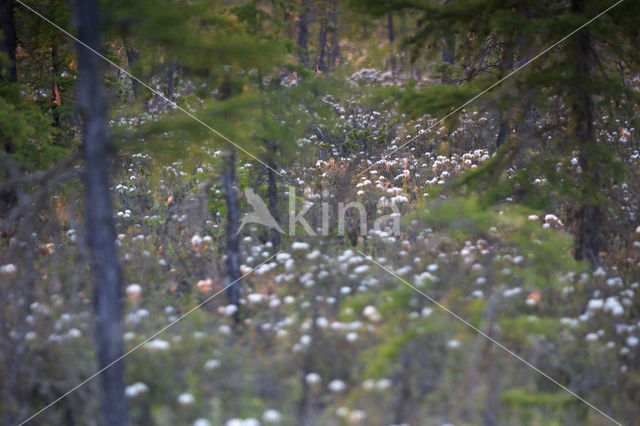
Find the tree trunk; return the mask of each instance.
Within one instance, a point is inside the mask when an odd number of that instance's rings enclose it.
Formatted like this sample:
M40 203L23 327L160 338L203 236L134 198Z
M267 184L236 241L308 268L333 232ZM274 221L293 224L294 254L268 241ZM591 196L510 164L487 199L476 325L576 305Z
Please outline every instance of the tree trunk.
M224 191L227 211L226 238L226 252L225 273L227 284L228 285L241 278L240 267L240 252L238 231L239 227L239 203L236 185L236 156L234 150L230 150L224 157L224 168L221 175L221 183ZM240 300L242 293L241 281L236 282L227 289L227 293L229 304L233 304L238 308L234 316L236 323L239 323L239 318Z
M277 179L276 174L274 171L276 164L274 160L270 160L269 163L270 169L268 169L268 197L269 211L277 223L279 223L278 202ZM278 251L281 243L281 236L277 229L271 229L271 241L273 245L272 249L274 253Z
M1 44L1 51L7 56L9 63L7 66L0 69L0 81L6 79L11 82L17 82L16 53L17 44L16 37L16 32L14 16L14 8L15 4L14 0L0 0L0 20Z
M331 45L329 61L329 68L336 68L339 64L339 60L340 48L339 43L338 20L338 0L330 0L329 21L329 26Z
M513 65L513 56L512 45L514 44L507 40L504 44L500 65L500 71L497 78L502 78L506 73L512 69ZM509 132L508 111L502 110L499 111L499 131L496 142L496 149L498 148L503 144L507 137Z
M592 52L590 36L587 29L583 29L571 39L570 46L575 75L571 91L573 97L572 113L575 126L574 136L579 147L580 152L578 158L580 167L582 171L583 186L588 189L584 191L583 198L577 218L577 232L575 250L575 257L579 260L587 260L593 265L598 264L599 246L599 235L602 222L602 211L597 201L602 185L599 160L593 125L594 115L592 98L588 90L591 78L589 60ZM584 13L584 0L572 0L571 5L572 12L580 14Z
M9 63L5 66L0 67L0 81L17 82L16 53L16 33L14 17L14 0L0 0L0 48L2 53L7 56ZM17 204L17 194L13 188L9 188L4 190L0 191L0 217L4 217ZM12 154L16 148L8 137L0 141L2 149L8 154ZM4 179L9 176L8 170L2 170L0 173L0 178ZM0 235L5 236L4 232Z
M500 147L505 141L509 131L509 127L505 111L499 110L499 130L498 135L496 141L496 149L500 148Z
M393 16L392 12L387 14L388 38L389 42L391 46L391 60L390 62L392 74L395 76L396 74L396 70L397 66L396 62L395 51L393 44L395 40L395 33L393 21Z
M317 67L318 71L325 71L325 56L327 41L327 32L329 16L327 11L321 19L321 26L319 34L318 43L319 50L320 52Z
M59 108L62 102L61 97L60 88L57 82L60 71L60 63L57 50L57 45L54 43L51 44L52 76L53 81L52 88L52 101L51 106L52 110L53 126L59 128L61 124L60 121Z
M129 71L131 74L133 68L139 57L139 53L123 38L123 42L125 49ZM131 90L129 98L129 103L134 102L137 97L137 91L139 84L137 80L131 77Z
M442 61L450 64L454 64L455 50L455 33L452 31L444 35L443 40L443 44ZM445 0L444 5L448 4L451 0Z
M300 63L304 66L308 66L308 25L309 13L307 9L308 7L307 3L303 2L301 6L302 10L299 16L297 23L297 44L300 49L299 54L299 59Z
M455 33L451 32L451 33L447 35L444 39L444 43L442 57L442 61L450 64L454 64L455 52Z
M123 355L122 324L122 276L115 244L115 234L112 205L109 193L107 154L108 135L106 129L106 105L103 87L103 73L101 59L87 48L78 45L78 68L80 76L78 91L79 101L83 114L83 152L86 164L85 174L86 208L85 216L92 271L94 280L94 306L96 315L95 340L99 369L103 369ZM118 361L100 374L102 389L102 424L112 426L118 426L127 424L127 416L124 389L124 362ZM100 51L101 42L98 5L97 0L77 0L75 12L79 39L96 51Z

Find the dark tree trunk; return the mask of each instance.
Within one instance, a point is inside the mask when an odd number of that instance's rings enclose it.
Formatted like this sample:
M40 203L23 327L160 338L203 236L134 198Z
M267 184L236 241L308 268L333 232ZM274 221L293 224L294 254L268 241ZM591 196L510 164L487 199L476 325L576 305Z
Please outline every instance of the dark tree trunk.
M393 46L395 39L395 33L393 21L393 16L392 12L387 14L388 38L389 42L392 46L391 47L392 51L391 52L391 60L390 64L393 75L395 75L397 66L395 54L395 50Z
M14 0L0 0L0 30L2 38L1 43L1 51L8 57L9 63L7 66L0 69L0 81L6 79L11 82L17 82L16 53L17 44L16 37L16 32L14 16L14 10L15 4Z
M92 271L94 280L94 306L96 315L95 340L99 369L103 369L123 355L122 324L122 276L116 248L112 206L109 194L108 167L108 137L106 129L106 105L103 86L103 73L101 59L87 48L78 45L78 68L80 76L78 88L79 101L83 114L83 152L86 164L84 177L86 196L86 223ZM127 424L127 416L124 389L124 363L120 360L100 374L102 389L102 424L112 426L118 426ZM75 12L79 39L94 50L101 51L101 44L98 4L97 0L77 0Z
M328 16L328 12L321 20L321 26L319 34L318 43L320 53L317 66L318 71L325 71L325 56L327 41L327 33L329 14Z
M500 71L498 77L502 78L506 73L512 69L513 65L513 58L512 43L508 41L504 43L504 45L500 65ZM496 142L496 148L499 148L503 144L507 137L509 132L508 112L500 109L499 114L499 131Z
M51 67L53 81L52 88L52 101L51 108L52 106L53 127L60 127L60 123L59 108L62 102L61 96L60 89L57 83L60 70L58 53L56 44L52 43L51 47L51 51L52 69Z
M128 43L126 39L123 39L123 42L125 49L129 71L131 74L133 68L139 57L139 53ZM137 80L131 77L131 90L129 98L129 103L134 102L137 97L137 92L139 84Z
M337 68L339 61L340 48L339 43L338 20L338 0L330 0L329 21L329 26L331 45L329 61L329 68Z
M0 33L1 42L0 46L1 52L5 54L9 60L9 64L4 67L0 67L0 81L17 82L16 53L16 33L14 17L14 0L0 0ZM4 190L0 191L0 217L4 217L17 204L17 194L13 188L9 188ZM12 154L15 150L14 146L9 138L1 138L2 149L8 154ZM0 178L7 178L9 173L6 169L0 172ZM1 235L5 235L4 231Z
M499 130L498 135L496 141L496 149L500 147L505 141L509 131L509 125L504 111L500 110L499 113Z
M575 126L575 137L580 149L579 160L585 187L589 188L583 195L583 199L577 216L577 231L575 251L575 257L579 260L587 260L593 265L598 264L599 246L599 237L603 213L597 202L598 195L602 186L599 161L593 125L594 115L592 98L587 89L590 85L591 75L589 60L592 53L591 41L587 29L582 29L571 41L571 52L575 74L573 84L571 89L573 98L572 113ZM584 0L572 0L571 6L573 13L584 13Z
M303 2L301 6L302 10L299 16L297 23L297 44L300 49L299 56L299 60L302 65L307 66L308 64L308 29L309 11L307 10L308 6L306 2Z
M442 57L442 61L450 64L454 64L455 52L455 33L451 32L444 37L444 43L443 48Z
M278 202L277 177L275 172L276 164L274 160L270 160L269 163L270 169L268 169L268 197L269 211L277 223L279 223ZM277 229L271 229L271 241L273 245L272 249L274 253L278 251L281 243L281 236Z
M240 267L240 252L238 231L239 227L239 206L238 193L236 185L236 156L234 150L230 150L224 157L224 168L221 175L221 183L224 191L227 211L226 238L226 252L225 273L227 284L228 285L241 278ZM229 303L235 305L238 309L234 315L234 319L239 322L240 299L242 294L242 282L236 282L227 289L227 294Z

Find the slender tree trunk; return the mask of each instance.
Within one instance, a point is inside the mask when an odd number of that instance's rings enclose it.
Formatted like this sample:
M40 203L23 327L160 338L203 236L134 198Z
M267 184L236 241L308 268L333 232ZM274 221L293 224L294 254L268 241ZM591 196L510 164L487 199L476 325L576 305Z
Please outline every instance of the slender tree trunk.
M84 177L86 196L86 223L92 271L94 280L94 306L96 315L95 338L99 369L107 368L100 375L102 386L102 424L112 426L118 426L127 424L127 416L124 389L124 361L109 365L123 355L122 325L122 276L115 243L115 233L108 177L108 137L106 127L106 105L103 86L103 73L101 59L87 48L78 45L78 66L80 77L78 89L79 102L83 113L83 152L86 164ZM98 4L97 0L77 0L75 13L78 26L78 36L81 41L97 51L101 51L101 41Z
M299 60L302 65L307 66L308 64L308 29L309 11L307 10L308 6L306 2L303 2L301 5L302 11L299 16L297 23L297 44L300 49L299 56Z
M325 71L325 56L327 41L327 33L329 16L327 11L321 19L321 26L318 41L319 50L320 52L317 67L318 71Z
M388 12L387 16L388 38L389 42L391 46L391 60L390 62L392 73L395 77L396 71L397 66L395 54L395 48L393 44L395 40L395 33L393 19L393 14Z
M450 64L454 64L455 52L455 33L452 31L448 33L443 37L443 44L442 61ZM448 4L451 0L445 0L444 5Z
M224 191L227 211L226 238L226 254L225 271L227 286L241 277L240 268L240 252L238 231L239 227L239 205L238 194L236 184L236 156L234 150L230 150L224 157L224 167L221 177L221 183ZM227 293L229 304L235 305L238 309L234 315L234 318L237 324L239 321L240 300L242 293L241 281L236 282L227 289Z
M602 185L602 180L593 124L594 116L593 105L591 94L587 91L590 85L591 75L589 60L592 53L591 40L587 29L583 29L571 39L571 52L574 68L574 83L571 89L573 98L572 113L575 126L574 134L580 150L578 161L582 171L583 184L587 189L584 193L577 219L577 231L575 251L575 257L579 260L587 260L593 265L598 264L599 246L599 237L603 213L597 201ZM571 5L573 13L584 13L584 0L572 0Z
M513 66L513 58L512 43L508 41L504 43L504 45L500 65L500 72L497 78L502 78ZM499 148L503 144L507 137L509 132L508 111L502 110L499 111L499 132L496 141L496 148Z
M277 223L279 223L278 202L277 179L274 169L276 168L276 164L274 160L270 160L269 163L270 169L268 169L268 197L269 211ZM274 253L279 249L281 242L281 236L277 229L271 229L271 241L273 245L272 249Z
M17 44L16 41L16 33L14 17L14 0L0 0L0 50L8 58L9 62L6 66L0 67L0 81L17 82L16 53ZM0 217L4 217L17 204L17 194L13 188L9 188L4 190L0 191ZM15 147L9 138L0 139L1 147L7 154L11 154L15 151ZM0 170L0 178L7 178L9 174L8 170ZM1 235L5 235L4 231Z
M6 79L11 82L17 82L16 53L17 46L15 22L14 17L14 10L15 4L14 0L0 0L0 21L1 43L1 51L8 57L9 63L7 66L0 69L0 81Z
M52 102L51 106L52 110L53 124L51 124L55 127L60 127L60 123L59 108L62 102L60 91L60 89L57 83L60 70L58 54L57 49L57 45L53 42L51 46L52 73L52 77L53 81L52 86Z
M329 63L329 68L336 68L339 64L340 47L339 44L338 17L338 0L330 0L329 8L329 27L331 44Z
M442 57L442 61L450 64L454 64L455 56L455 39L456 41L455 33L451 32L444 37L444 43L443 48Z
M499 112L499 130L498 135L496 141L496 149L500 147L505 141L509 131L509 127L507 118L507 114L501 110Z
M139 53L123 38L123 42L125 49L129 71L131 74L133 68L139 57ZM129 103L134 102L137 97L137 91L139 84L137 80L131 77L131 90L129 98Z

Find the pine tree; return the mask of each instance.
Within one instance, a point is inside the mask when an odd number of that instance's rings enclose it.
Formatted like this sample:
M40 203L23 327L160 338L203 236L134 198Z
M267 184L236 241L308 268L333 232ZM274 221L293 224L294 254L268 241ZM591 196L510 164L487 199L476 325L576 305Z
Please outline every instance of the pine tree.
M395 2L365 1L355 3L369 6L373 13L410 9L420 12L419 27L409 40L415 57L427 53L448 38L446 34L457 34L454 48L462 63L452 69L446 85L435 85L419 91L408 90L404 95L404 108L414 114L433 113L437 118L448 114L487 88L493 88L467 108L489 108L498 112L497 157L478 172L461 179L464 184L478 183L490 191L489 200L499 200L508 193L518 194L522 202L537 204L542 197L530 183L537 176L544 176L555 185L547 190L569 203L576 203L580 206L573 219L576 235L575 257L597 263L601 247L601 234L607 200L607 190L620 176L620 165L613 152L597 139L597 129L611 125L596 119L621 106L627 118L631 118L630 106L637 102L638 94L624 82L638 63L638 54L631 48L637 39L637 29L628 17L638 13L639 5L633 2L614 3L603 0L562 2L548 1L543 2L459 1L452 0L447 2ZM567 116L566 122L556 122L554 143L550 145L534 127L535 117L554 113ZM513 165L514 158L519 158L517 178L497 184L504 175L500 172ZM568 163L574 150L578 152L580 171L574 174ZM567 35L610 7L609 11L564 40ZM620 97L618 101L610 101L612 91ZM534 56L554 46L540 57ZM509 134L509 128L515 128L518 132Z

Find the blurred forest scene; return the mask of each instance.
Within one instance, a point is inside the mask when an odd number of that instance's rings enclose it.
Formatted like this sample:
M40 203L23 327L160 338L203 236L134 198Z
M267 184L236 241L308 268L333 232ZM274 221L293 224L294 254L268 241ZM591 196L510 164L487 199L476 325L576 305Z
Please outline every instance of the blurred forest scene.
M640 2L631 0L0 0L0 425L375 426L640 425L640 134Z

